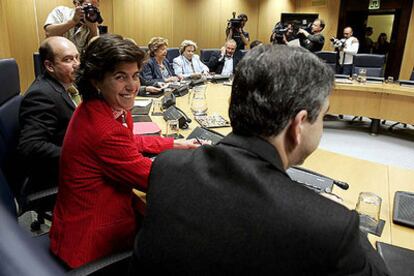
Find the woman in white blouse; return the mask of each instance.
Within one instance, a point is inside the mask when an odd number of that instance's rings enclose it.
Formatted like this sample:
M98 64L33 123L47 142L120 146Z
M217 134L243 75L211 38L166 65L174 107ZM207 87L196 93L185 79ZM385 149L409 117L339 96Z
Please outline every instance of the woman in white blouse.
M185 40L181 43L180 50L180 56L176 57L173 61L173 66L175 74L182 77L187 78L191 78L196 79L201 78L203 74L207 74L209 71L208 67L202 63L198 55L194 54L197 48L196 43L190 40Z

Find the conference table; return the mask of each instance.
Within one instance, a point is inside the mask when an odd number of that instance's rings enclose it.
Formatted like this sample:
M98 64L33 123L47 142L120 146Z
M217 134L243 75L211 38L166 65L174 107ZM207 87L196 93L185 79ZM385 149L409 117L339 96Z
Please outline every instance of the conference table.
M347 190L342 190L335 186L332 191L343 199L342 204L350 209L354 209L360 192L374 192L382 198L380 218L386 222L381 236L368 235L371 242L380 241L407 248L414 249L414 229L397 225L392 222L392 217L394 193L399 190L414 192L414 171L376 163L354 158L320 149L317 149L305 162L302 166L335 179L347 182L351 187ZM408 91L395 85L387 86L383 85L379 86L368 84L364 85L336 85L330 99L332 111L344 114L350 114L374 117L373 114L378 114L378 118L382 118L378 112L382 110L391 111L392 106L401 109L396 103L401 102L405 107L404 98L409 102L414 101L414 92ZM207 97L208 115L219 114L229 121L228 109L231 91L231 87L221 84L207 84ZM199 125L194 119L190 109L190 93L184 96L176 98L176 105L184 111L192 120L188 129L179 131L185 138ZM409 123L414 121L414 116L410 118L401 112L396 113L401 117L386 117L386 119L393 119ZM166 123L162 116L150 116L165 134ZM231 133L231 127L213 129L224 135ZM369 103L369 99L377 101L378 106ZM362 113L348 113L343 111L357 111ZM406 109L411 115L414 111ZM364 101L368 107L363 108ZM354 102L350 107L345 105ZM391 116L392 112L385 114Z
M330 98L330 108L329 112L333 114L339 114L361 116L377 119L383 119L410 124L414 124L414 87L404 87L394 83L366 83L362 84L355 81L351 84L336 83Z

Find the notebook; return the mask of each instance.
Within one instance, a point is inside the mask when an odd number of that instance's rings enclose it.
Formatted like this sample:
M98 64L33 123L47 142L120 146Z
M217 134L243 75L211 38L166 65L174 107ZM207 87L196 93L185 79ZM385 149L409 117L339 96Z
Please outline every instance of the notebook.
M158 137L161 133L161 130L157 124L153 122L134 122L133 127L133 133L136 135L146 135L151 136L158 135Z

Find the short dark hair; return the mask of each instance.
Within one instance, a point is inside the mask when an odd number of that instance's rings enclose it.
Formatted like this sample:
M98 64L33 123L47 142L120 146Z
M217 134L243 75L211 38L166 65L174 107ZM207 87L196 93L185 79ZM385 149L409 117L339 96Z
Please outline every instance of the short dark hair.
M91 80L95 80L99 81L103 79L106 73L114 71L119 64L124 63L137 63L138 68L142 68L141 67L146 58L145 52L140 49L133 40L118 35L110 34L105 34L98 37L94 38L86 48L81 57L81 63L78 72L76 83L84 101L91 99L100 97L96 88L92 85Z
M47 39L46 40L42 42L38 50L39 52L39 54L41 61L42 66L46 60L48 60L54 62L55 54L49 42L51 40Z
M308 111L309 122L313 124L318 116L325 100L332 89L334 77L333 71L315 55L300 47L291 47L284 45L260 45L249 51L237 66L232 88L229 114L234 133L239 135L269 137L278 135L288 124L290 119L294 118L299 111L304 110Z
M264 44L262 42L258 40L255 40L251 42L250 45L250 49L251 49L261 44Z
M244 19L242 20L248 21L248 16L246 14L242 13L238 15L239 20L240 19Z
M314 21L319 21L320 23L321 30L323 30L325 27L325 21L319 18L318 18Z

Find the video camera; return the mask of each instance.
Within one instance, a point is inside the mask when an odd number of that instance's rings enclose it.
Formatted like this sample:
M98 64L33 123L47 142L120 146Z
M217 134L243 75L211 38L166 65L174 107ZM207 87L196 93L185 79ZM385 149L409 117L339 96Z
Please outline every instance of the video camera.
M330 40L333 44L334 48L340 49L344 48L346 39L345 38L339 39L338 39L334 37L333 36Z
M242 27L242 25L243 19L241 18L236 18L236 12L231 13L233 14L233 18L229 19L228 22L227 28L236 29L238 29Z
M294 20L296 21L286 22L287 23L280 22L276 23L276 24L272 32L272 37L271 41L275 44L284 44L283 39L284 34L289 42L290 39L291 40L298 38L301 38L301 36L298 32L300 28L310 31L308 25L304 25L299 21Z
M101 17L99 9L95 6L90 3L87 3L82 6L82 10L84 11L85 19L92 23L96 23L100 24L103 22L103 18Z

